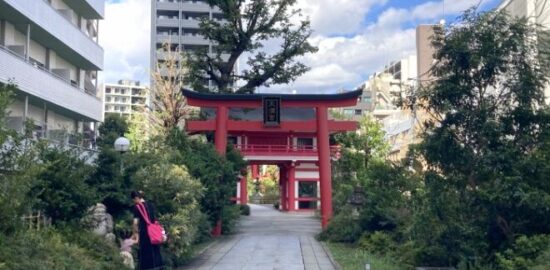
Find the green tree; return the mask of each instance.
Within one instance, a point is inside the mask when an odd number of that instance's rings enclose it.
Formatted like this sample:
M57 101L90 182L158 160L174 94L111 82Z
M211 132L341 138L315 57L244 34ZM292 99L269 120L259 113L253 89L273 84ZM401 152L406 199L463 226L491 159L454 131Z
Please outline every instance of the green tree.
M187 73L186 60L177 46L174 52L171 43L165 43L159 51L163 56L163 60L157 62L155 69L152 73L153 84L150 90L151 104L153 108L146 114L151 125L149 131L154 135L159 135L166 136L173 128L182 128L190 115L193 111L187 104L187 100L182 94L181 89L186 85L185 78Z
M40 164L40 168L36 176L37 180L33 185L29 195L33 197L34 202L33 206L34 210L41 210L56 223L79 222L82 217L86 214L89 207L95 204L97 200L95 187L91 184L91 176L93 171L93 167L87 164L85 159L80 157L84 154L77 149L63 149L64 146L55 147L50 144L41 144L38 151Z
M550 230L550 183L548 179L548 153L550 121L549 111L544 102L544 88L547 78L550 58L537 37L537 27L528 24L526 19L515 19L502 12L477 13L470 9L461 17L461 23L447 28L437 28L433 41L436 62L431 73L436 79L417 91L416 105L435 116L437 120L428 121L422 142L418 148L420 156L426 163L424 195L418 201L417 218L412 228L418 245L425 248L417 255L417 260L425 264L454 265L465 258L479 257L486 260L493 258L495 251L511 246L519 235L549 234Z
M17 228L21 221L21 216L30 212L33 202L28 194L35 180L34 176L37 171L37 164L36 153L33 141L25 140L25 137L13 130L8 128L5 121L6 117L9 116L8 106L13 102L14 94L16 89L15 85L0 83L0 144L3 148L0 152L0 232L11 232Z
M122 159L130 157L122 157L122 154L114 151L114 143L116 139L128 132L128 126L125 119L118 115L108 115L105 119L104 123L99 127L99 131L100 135L97 140L99 149L99 153L95 162L95 172L93 176L94 185L97 189L101 201L106 205L109 212L115 217L123 214L128 208L130 204L128 197L132 187L132 182L129 176L127 167L124 171L120 171ZM126 167L134 166L136 162L127 162ZM130 152L123 155L129 156Z
M246 166L246 162L242 158L238 152L230 145L228 145L226 156L222 157L218 154L212 144L201 142L195 139L188 138L186 134L176 129L172 131L167 140L169 145L177 149L180 153L179 158L173 163L185 165L188 168L190 175L199 180L204 188L204 194L200 201L201 211L207 214L212 225L220 219L224 208L230 204L230 199L234 194L239 172Z
M150 129L152 127L148 121L146 112L134 112L130 117L128 121L128 130L125 134L125 137L129 139L130 143L130 150L134 152L140 152L144 150L147 142L151 139L151 135L153 135Z
M189 70L188 78L196 91L209 91L205 83L211 80L219 93L231 93L237 81L242 80L245 84L235 89L237 93L252 93L257 87L288 83L293 81L308 70L307 66L295 60L298 57L318 50L307 41L311 33L309 20L299 18L300 9L292 9L297 0L263 0L243 1L207 0L208 4L219 7L222 12L222 22L215 18L202 18L200 25L200 33L215 44L213 53L205 49L196 51L193 55L188 57ZM280 41L280 50L271 55L262 50L268 40ZM235 71L238 59L247 54L251 55L246 62L249 68L236 75ZM294 24L296 19L301 21Z
M336 142L350 151L360 153L364 158L364 164L367 165L372 160L383 160L389 151L389 145L385 140L385 133L380 122L379 122L369 115L365 115L360 121L359 129L355 132L336 134L335 137Z

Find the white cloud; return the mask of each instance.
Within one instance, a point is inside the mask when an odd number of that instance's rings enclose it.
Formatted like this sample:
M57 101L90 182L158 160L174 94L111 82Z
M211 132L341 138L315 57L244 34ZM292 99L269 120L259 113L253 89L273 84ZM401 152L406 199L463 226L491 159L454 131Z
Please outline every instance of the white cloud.
M366 15L373 5L384 5L388 0L303 0L299 0L297 6L307 18L309 17L312 23L312 27L317 34L331 35L338 34L348 34L357 32L360 29Z
M149 78L150 33L150 0L122 0L119 2L106 2L105 20L101 21L99 29L100 33L100 45L104 48L105 54L105 60L104 71L100 76L100 81L111 83L118 81L120 79L128 79L141 80L143 84L148 82Z
M323 16L339 27L346 24L354 31L352 35L333 36L317 34L318 33L331 33L330 27L324 28L311 38L311 42L320 48L317 53L308 55L302 59L304 63L311 67L311 70L291 85L272 87L271 92L275 89L287 92L295 88L302 92L334 92L342 88L351 89L359 85L372 74L391 62L416 54L415 23L435 23L445 15L455 15L474 5L478 4L480 0L461 0L451 1L447 0L443 9L443 1L430 1L408 9L389 7L379 14L375 22L368 24L362 23L362 19L352 19L353 23L349 23L345 15L354 17L344 11L340 12L340 16L330 16L333 8L337 11L346 9L337 7L344 4L340 1L330 1L329 7L322 6L325 1L301 1L309 3L314 6L303 11L313 11L314 15L308 14L312 19L312 27L323 27L315 20L316 14L321 8L325 10ZM363 19L367 14L368 8L359 9ZM485 5L493 0L482 0L481 6ZM363 2L368 2L372 5L376 1L351 1L356 3ZM333 22L339 19L343 22ZM325 74L334 74L334 76L329 76Z

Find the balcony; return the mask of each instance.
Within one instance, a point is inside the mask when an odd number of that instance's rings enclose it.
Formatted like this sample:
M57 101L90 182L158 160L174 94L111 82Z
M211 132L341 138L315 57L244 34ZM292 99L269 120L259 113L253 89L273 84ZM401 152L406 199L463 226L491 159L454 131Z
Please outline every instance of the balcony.
M26 33L26 25L30 20L31 28L31 38L46 47L49 47L62 57L66 59L71 59L74 64L84 69L93 70L100 70L103 66L103 50L95 41L69 20L63 12L55 9L46 1L32 1L6 0L0 3L0 16L11 22L22 22L15 25L21 33Z
M211 8L210 7L207 3L198 1L184 1L180 4L182 5L182 9L186 11L187 12L209 12Z
M181 26L182 28L186 28L199 29L199 25L200 21L198 20L192 19L189 19L185 20L181 20Z
M179 36L180 35L175 34L169 35L171 34L158 34L156 40L157 44L158 43L166 44L164 43L171 44L179 44L180 39Z
M97 121L101 121L102 117L102 104L100 99L95 96L88 93L72 84L70 80L44 68L5 48L0 46L0 81L6 83L10 80L17 85L18 89L28 94L39 98L45 101L76 113L90 120Z
M200 35L198 34L193 35L191 34L185 34L181 36L181 43L185 44L186 45L209 45L210 43L209 41Z
M178 10L180 7L180 3L178 2L157 2L156 5L157 10Z
M156 22L156 26L159 27L159 26L164 27L179 27L179 19L177 18L157 18Z

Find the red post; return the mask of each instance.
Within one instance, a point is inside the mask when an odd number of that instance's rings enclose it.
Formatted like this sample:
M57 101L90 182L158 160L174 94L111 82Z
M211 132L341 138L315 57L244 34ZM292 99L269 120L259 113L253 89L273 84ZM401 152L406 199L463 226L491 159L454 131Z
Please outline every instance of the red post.
M251 168L252 173L252 177L253 179L257 179L259 176L259 174L258 165L254 164L253 166L252 164L252 170Z
M327 108L323 106L316 107L317 135L317 145L318 153L319 171L321 203L321 224L323 229L326 228L333 214L332 207L332 201L331 172L330 155L329 138L328 121Z
M295 206L296 199L295 184L295 164L293 163L292 162L288 168L288 210L291 211L297 210Z
M287 187L287 182L286 168L283 166L279 166L280 171L279 172L279 179L281 187L280 197L281 201L281 208L284 212L288 210L288 206Z
M246 175L242 177L241 176L240 185L240 204L242 204L244 205L248 203L247 183L247 179Z
M217 109L216 121L215 142L216 149L221 155L225 155L226 151L227 143L227 127L228 115L228 111L227 107L223 106L219 106Z
M216 121L215 141L215 145L217 152L221 155L225 155L226 151L227 143L227 129L228 111L226 106L220 106L217 108ZM216 222L216 224L212 230L212 235L215 237L222 235L222 223L221 218Z

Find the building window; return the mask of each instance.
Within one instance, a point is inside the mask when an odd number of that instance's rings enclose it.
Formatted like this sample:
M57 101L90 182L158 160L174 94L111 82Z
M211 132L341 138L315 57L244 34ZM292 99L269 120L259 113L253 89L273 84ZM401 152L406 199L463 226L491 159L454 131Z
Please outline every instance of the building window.
M107 93L111 93L111 89L110 88L106 88L105 92Z
M111 102L111 97L106 97L106 102Z
M227 138L227 142L228 144L237 145L238 141L236 136L228 136Z
M355 110L349 109L344 109L343 112L343 114L349 116L353 115L354 111Z
M355 115L362 115L362 111L360 109L356 109L355 111Z
M297 146L313 146L313 138L297 138Z
M313 181L299 181L298 192L299 198L316 198L317 196L317 182Z

